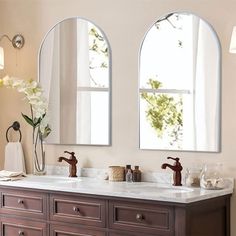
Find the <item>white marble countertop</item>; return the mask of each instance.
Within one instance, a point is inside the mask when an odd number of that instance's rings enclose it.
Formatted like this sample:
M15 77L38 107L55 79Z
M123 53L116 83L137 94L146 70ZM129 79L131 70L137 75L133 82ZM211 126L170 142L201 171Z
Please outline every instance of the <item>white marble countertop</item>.
M46 190L50 191L52 190L61 192L74 193L78 193L96 195L118 197L123 197L128 198L149 200L173 202L178 203L189 203L212 198L229 194L233 193L233 179L227 179L227 187L221 190L206 190L199 188L191 188L183 186L175 187L170 185L146 182L133 183L121 182L110 182L106 180L102 180L95 178L84 177L72 178L60 176L47 176L37 176L29 175L22 180L12 181L0 181L0 186L19 187L34 189Z

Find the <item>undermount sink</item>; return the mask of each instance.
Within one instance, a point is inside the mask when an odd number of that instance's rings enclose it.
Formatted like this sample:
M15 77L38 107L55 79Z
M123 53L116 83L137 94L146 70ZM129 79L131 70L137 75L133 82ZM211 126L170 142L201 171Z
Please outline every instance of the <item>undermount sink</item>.
M107 181L98 182L98 179L93 178L84 180L83 182L83 178L77 177L55 176L50 176L44 175L46 176L31 176L31 178L25 178L25 182L33 183L41 185L65 187L69 187L89 188L93 188L102 189L109 192L123 191L129 194L141 195L140 194L155 196L158 195L174 194L183 193L193 192L193 189L187 187L181 186L162 186L152 183L143 183L145 182L137 183L128 183L123 182L115 183Z
M71 177L52 176L34 176L34 177L30 179L31 184L32 182L46 184L65 184L76 183L81 181L81 179L75 177L71 178ZM24 179L27 180L27 179L28 178Z
M183 186L159 185L155 183L141 182L137 183L137 182L132 183L120 182L116 182L114 183L110 181L100 181L96 178L86 178L86 179L79 177L54 176L49 176L46 175L42 176L30 176L30 178L24 178L26 185L30 184L37 186L52 187L55 189L73 189L76 191L77 189L87 191L91 191L91 189L96 189L97 191L101 191L105 193L119 194L121 193L136 196L160 197L164 197L173 195L177 196L195 191L193 189Z
M165 194L184 193L192 192L193 190L193 189L185 187L179 186L175 187L175 186L164 187L160 186L131 186L128 191L129 193L140 194L144 194L146 193L150 195L156 194L154 195Z

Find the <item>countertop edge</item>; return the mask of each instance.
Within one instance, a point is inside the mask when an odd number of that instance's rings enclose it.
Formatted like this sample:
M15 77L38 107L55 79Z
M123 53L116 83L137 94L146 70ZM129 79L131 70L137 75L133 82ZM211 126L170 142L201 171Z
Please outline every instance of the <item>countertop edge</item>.
M200 201L227 195L233 194L233 181L231 186L227 188L219 190L206 190L199 188L191 188L191 191L187 192L174 193L164 194L158 193L159 188L164 188L159 186L157 183L144 182L138 183L140 184L121 182L97 181L96 179L92 180L87 177L80 177L81 182L76 182L76 179L72 179L67 177L59 177L51 176L43 177L27 176L25 179L16 181L0 181L0 186L6 187L21 188L29 189L34 190L51 191L55 192L81 194L102 196L120 198L126 198L142 200L156 201L178 203L186 204ZM49 183L46 184L40 181L40 177L45 179L48 177L54 179L60 178L63 180L65 179L65 185ZM131 190L133 186L140 188L141 193L129 192L129 187ZM147 187L153 188L157 188L157 192L144 192ZM178 187L173 187L174 190L178 190ZM171 186L167 184L167 188L171 188ZM68 182L69 183L67 186L67 181L72 181L72 183ZM183 189L188 189L187 187L183 186ZM39 180L36 183L32 180ZM142 192L143 188L145 190Z

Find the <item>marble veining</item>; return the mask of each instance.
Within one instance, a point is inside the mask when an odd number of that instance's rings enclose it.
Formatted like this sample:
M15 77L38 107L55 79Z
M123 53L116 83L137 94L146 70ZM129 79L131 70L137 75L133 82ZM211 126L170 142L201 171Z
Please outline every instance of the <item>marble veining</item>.
M63 176L50 175L42 176L37 176L29 175L22 180L14 181L1 181L0 186L5 186L20 187L32 189L48 190L49 191L53 190L62 192L77 193L106 196L121 197L150 200L163 201L181 203L189 203L221 196L233 193L233 185L234 187L233 179L227 179L225 188L221 190L206 190L199 188L191 188L183 186L175 187L170 184L143 182L135 183L117 182L113 182L97 178L83 177L71 178Z

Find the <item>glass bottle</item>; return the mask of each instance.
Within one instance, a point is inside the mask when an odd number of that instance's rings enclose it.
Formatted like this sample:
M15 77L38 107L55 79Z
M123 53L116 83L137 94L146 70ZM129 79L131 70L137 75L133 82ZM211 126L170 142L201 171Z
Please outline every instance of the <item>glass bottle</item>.
M133 171L133 182L141 182L141 171L139 170L139 166L135 166L135 169Z
M131 170L131 174L133 172L131 168L131 167L130 163L129 165L126 165L124 173L124 180L126 180L126 175L129 169Z
M125 176L130 168L132 173L131 165L126 165L125 172Z
M132 182L133 176L132 171L131 173L131 169L128 169L127 173L126 174L126 182Z

